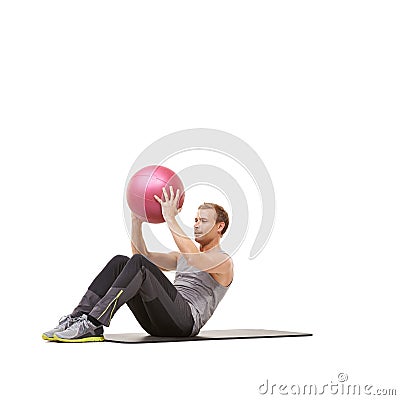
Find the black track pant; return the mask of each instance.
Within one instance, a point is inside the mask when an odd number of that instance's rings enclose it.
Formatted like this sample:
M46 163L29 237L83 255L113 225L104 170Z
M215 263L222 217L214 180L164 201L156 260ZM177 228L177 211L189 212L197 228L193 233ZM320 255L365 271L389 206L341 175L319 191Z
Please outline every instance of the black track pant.
M189 305L171 282L157 266L140 254L136 254L131 258L119 254L111 259L90 285L87 292L72 313L73 317L85 313L99 321L102 325L109 326L112 318L120 307L126 303L144 330L152 336L190 336L194 322Z

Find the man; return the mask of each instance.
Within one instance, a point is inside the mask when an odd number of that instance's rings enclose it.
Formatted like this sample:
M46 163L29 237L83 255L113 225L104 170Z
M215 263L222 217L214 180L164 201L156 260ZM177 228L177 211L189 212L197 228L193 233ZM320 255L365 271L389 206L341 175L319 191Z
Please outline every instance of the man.
M73 342L103 341L103 326L109 326L112 318L120 307L126 303L144 330L152 336L195 336L209 319L230 286L233 279L233 263L230 257L220 246L220 241L229 224L228 213L220 206L213 203L205 203L199 206L195 219L194 228L195 241L200 245L199 250L191 239L186 235L177 222L179 189L175 196L172 186L169 193L163 188L164 200L155 195L155 200L160 203L163 216L178 248L179 252L162 253L148 252L142 234L142 221L132 213L132 230L131 245L133 254L131 258L119 255L111 259L91 284L78 305L71 314L61 318L57 327L43 334L42 339ZM177 270L173 285L162 271Z

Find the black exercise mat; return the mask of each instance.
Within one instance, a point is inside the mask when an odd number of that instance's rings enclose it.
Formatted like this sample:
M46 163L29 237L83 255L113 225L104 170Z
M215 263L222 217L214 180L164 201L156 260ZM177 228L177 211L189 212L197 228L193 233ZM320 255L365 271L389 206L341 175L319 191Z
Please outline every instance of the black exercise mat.
M167 342L189 341L210 340L239 339L264 338L291 337L312 336L310 333L305 333L258 329L235 329L233 330L217 330L201 331L197 336L191 337L162 337L152 336L145 333L132 333L110 334L104 334L105 341L121 343L144 343Z

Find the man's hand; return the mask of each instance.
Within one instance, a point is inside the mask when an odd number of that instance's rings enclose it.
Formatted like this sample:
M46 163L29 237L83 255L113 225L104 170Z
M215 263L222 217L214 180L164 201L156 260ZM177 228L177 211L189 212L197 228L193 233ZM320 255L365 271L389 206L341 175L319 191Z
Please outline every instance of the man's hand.
M194 243L186 234L179 225L175 217L181 210L181 208L178 209L179 193L179 188L177 191L175 197L172 186L170 186L170 195L167 194L167 190L163 187L164 200L160 199L156 194L154 197L160 204L162 208L162 214L164 218L176 244L178 248L181 253L199 253L199 250Z
M175 217L181 210L181 208L178 209L179 194L180 190L178 188L174 196L174 191L172 186L170 186L170 195L168 195L167 190L163 186L164 201L156 195L153 197L161 204L162 210L162 214L166 222L170 221L175 218Z

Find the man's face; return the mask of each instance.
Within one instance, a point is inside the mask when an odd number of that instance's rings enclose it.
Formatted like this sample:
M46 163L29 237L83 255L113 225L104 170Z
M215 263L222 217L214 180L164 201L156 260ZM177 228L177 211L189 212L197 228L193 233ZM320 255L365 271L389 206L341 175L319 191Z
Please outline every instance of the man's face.
M216 224L216 213L214 209L198 209L195 219L194 228L194 234L196 242L202 242L212 240L214 237L219 235L218 229L222 223Z

